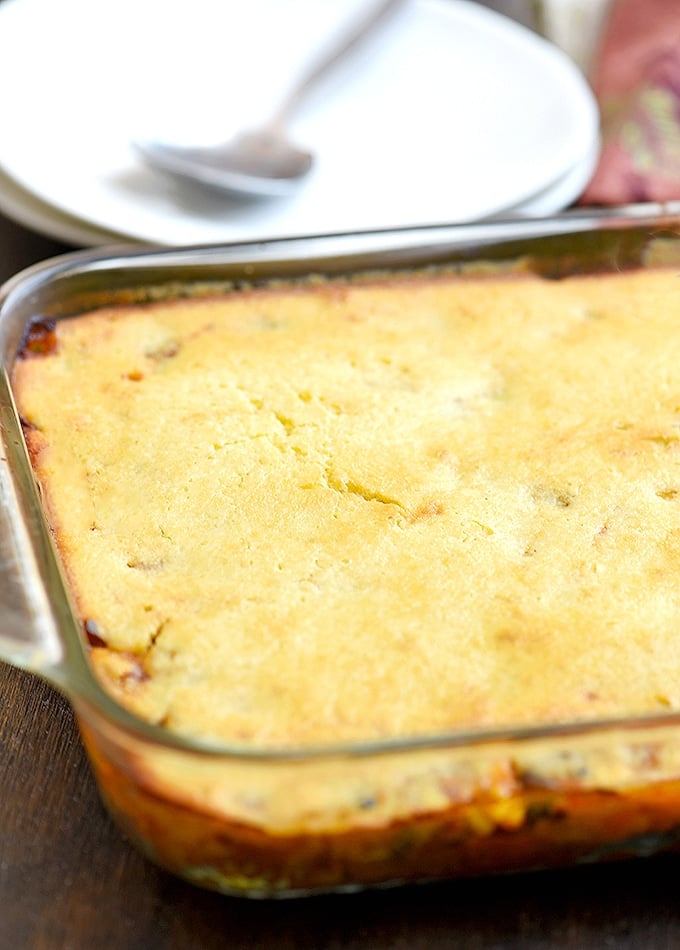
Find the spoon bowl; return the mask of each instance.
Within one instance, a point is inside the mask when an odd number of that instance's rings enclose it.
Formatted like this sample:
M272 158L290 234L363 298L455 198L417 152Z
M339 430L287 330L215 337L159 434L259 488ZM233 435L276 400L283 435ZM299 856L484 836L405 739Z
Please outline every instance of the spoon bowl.
M284 136L266 129L239 134L230 142L213 146L195 147L183 147L152 140L135 142L134 147L143 160L152 167L189 182L196 183L219 191L254 197L274 197L291 193L314 165L312 154L288 141Z

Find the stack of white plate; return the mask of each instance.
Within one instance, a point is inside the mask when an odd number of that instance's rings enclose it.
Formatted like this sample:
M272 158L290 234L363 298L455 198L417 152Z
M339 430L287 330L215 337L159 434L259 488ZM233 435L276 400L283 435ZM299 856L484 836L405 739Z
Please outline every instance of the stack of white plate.
M570 205L591 177L599 149L599 115L592 92L576 65L561 50L508 18L468 0L408 0L390 22L323 83L298 113L291 135L317 157L311 175L291 197L242 202L182 186L141 165L129 143L136 137L158 137L184 144L213 143L266 116L290 80L327 36L356 13L361 0L286 0L177 0L5 0L0 6L0 86L5 89L0 130L0 211L34 229L78 246L127 240L164 245L219 243L283 236L470 221L496 216L550 214Z

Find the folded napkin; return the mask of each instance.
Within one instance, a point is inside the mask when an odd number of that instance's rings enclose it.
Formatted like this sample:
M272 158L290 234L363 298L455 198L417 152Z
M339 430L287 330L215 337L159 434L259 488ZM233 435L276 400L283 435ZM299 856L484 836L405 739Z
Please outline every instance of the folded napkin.
M680 1L672 0L613 0L590 77L601 110L603 145L600 160L593 178L580 199L580 204L605 205L644 201L666 201L680 198Z

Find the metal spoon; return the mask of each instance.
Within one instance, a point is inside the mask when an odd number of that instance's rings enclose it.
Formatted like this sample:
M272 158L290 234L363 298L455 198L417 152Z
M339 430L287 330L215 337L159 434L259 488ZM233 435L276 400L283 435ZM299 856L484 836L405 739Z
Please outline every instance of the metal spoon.
M150 166L163 172L231 194L253 196L273 196L287 194L306 176L313 164L313 154L289 142L285 130L293 113L314 85L405 0L381 0L375 7L348 28L308 70L292 88L271 118L260 127L245 131L223 144L204 147L183 147L157 141L138 140L132 143L141 158Z

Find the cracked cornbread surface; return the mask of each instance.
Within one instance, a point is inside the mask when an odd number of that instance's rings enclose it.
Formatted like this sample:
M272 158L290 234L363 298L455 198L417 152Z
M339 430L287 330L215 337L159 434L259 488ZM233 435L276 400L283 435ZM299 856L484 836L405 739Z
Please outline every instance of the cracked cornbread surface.
M680 286L675 271L661 270L549 281L530 276L472 278L432 273L243 290L208 299L189 299L104 310L58 322L52 346L16 361L13 382L34 465L80 617L92 643L93 666L108 691L133 712L185 735L268 746L441 732L452 729L680 708Z

